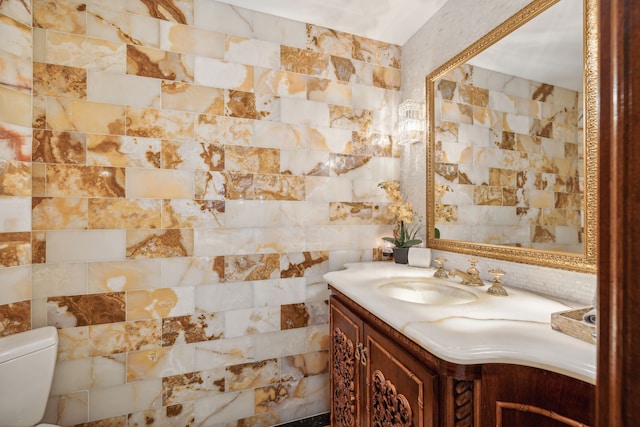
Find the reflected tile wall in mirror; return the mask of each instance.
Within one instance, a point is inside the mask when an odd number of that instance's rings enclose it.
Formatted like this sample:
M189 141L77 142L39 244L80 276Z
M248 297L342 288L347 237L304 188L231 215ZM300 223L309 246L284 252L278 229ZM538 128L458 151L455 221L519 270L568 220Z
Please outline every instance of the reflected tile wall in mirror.
M449 72L435 84L436 199L434 215L436 224L444 238L482 243L508 245L565 252L582 252L583 160L582 95L578 92L465 64Z
M400 47L313 25L291 21L211 1L185 0L164 2L162 8L147 7L147 2L54 2L5 2L0 5L1 63L0 148L0 336L50 324L59 328L60 344L56 375L44 421L64 425L152 426L208 424L221 425L272 425L328 411L328 291L321 275L345 263L372 259L381 238L393 229L382 213L388 203L377 182L399 178L399 152L392 137L400 94Z

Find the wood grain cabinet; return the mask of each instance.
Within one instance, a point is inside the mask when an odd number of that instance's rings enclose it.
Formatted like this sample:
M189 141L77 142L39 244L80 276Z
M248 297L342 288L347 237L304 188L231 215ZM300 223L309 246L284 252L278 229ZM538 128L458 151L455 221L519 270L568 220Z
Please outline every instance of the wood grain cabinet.
M545 370L524 366L501 364L485 364L482 370L482 403L483 425L499 427L522 426L549 427L575 427L592 426L594 418L595 386L573 378Z
M593 385L562 375L540 369L507 364L459 365L439 359L333 288L330 304L331 351L331 426L336 427L473 427L575 427L592 425L595 389Z

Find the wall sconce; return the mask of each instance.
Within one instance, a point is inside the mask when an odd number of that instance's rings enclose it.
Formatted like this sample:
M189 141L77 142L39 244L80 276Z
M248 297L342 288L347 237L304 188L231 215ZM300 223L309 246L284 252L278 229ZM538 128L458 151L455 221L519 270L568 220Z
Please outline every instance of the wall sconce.
M408 99L399 104L398 129L398 144L409 144L419 142L423 140L425 135L426 123L425 103L417 100Z

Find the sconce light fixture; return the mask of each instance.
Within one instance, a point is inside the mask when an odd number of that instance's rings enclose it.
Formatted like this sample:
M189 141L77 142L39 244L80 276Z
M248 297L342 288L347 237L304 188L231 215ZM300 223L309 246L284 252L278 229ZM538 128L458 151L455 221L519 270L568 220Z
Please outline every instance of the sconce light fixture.
M398 137L397 142L400 144L410 144L422 141L425 135L426 123L425 103L417 100L408 99L399 104L398 127Z

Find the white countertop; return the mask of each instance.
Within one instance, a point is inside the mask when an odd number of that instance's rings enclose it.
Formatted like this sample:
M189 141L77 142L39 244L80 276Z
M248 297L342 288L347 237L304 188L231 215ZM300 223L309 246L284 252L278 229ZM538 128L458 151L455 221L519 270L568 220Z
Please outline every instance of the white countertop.
M488 283L481 287L463 286L458 278L446 279L450 285L475 294L478 300L458 305L436 305L407 302L386 296L375 289L394 280L434 277L435 268L422 268L382 261L345 264L346 270L327 273L323 277L333 287L441 359L458 364L509 363L541 368L562 374L594 384L596 375L596 346L582 341L552 329L550 323L551 313L568 310L575 308L562 302L526 291L508 286L508 276L502 279L510 296L500 297L487 294Z

